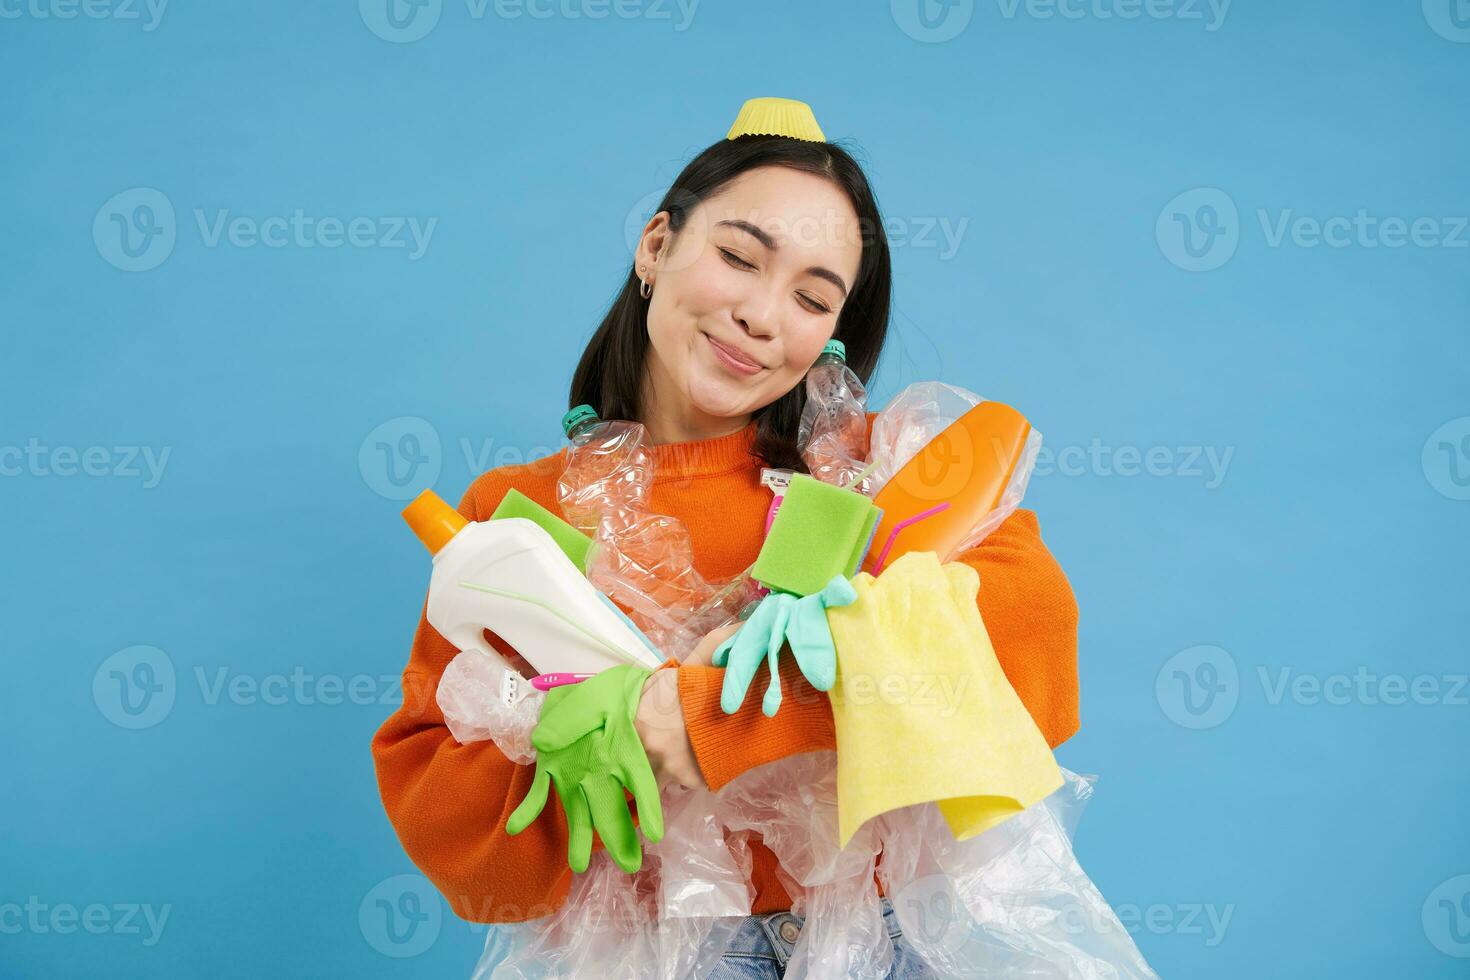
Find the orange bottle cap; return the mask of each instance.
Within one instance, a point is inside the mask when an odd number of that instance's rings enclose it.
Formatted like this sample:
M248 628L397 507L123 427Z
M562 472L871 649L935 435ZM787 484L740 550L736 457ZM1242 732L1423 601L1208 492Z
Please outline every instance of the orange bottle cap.
M402 515L410 527L432 554L436 554L461 530L470 522L431 490L425 490L402 511Z

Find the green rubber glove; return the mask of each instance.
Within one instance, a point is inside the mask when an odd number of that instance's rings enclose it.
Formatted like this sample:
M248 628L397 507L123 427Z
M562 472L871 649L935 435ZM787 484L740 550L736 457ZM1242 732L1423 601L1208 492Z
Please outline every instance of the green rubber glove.
M830 691L836 679L836 653L825 614L826 608L844 606L856 601L857 595L848 579L840 574L833 577L820 592L799 598L788 593L773 591L765 596L745 624L716 648L712 660L714 665L726 669L721 695L721 708L728 715L739 710L761 662L766 662L770 679L762 704L762 713L773 718L782 700L778 658L783 643L789 643L804 677L818 690Z
M585 872L590 860L594 827L617 866L629 874L641 869L642 850L623 789L632 791L644 835L654 844L665 834L657 782L633 723L645 681L653 671L629 663L604 670L581 682L549 689L530 740L537 753L535 776L529 791L507 821L507 834L517 835L540 815L548 798L548 785L554 783L570 830L568 861L573 872Z

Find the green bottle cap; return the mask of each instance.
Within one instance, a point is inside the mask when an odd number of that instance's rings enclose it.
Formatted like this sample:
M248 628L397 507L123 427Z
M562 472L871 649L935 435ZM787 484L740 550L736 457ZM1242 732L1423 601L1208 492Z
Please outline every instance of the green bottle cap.
M834 354L845 362L845 345L840 341L834 339L826 343L821 351L823 355L830 353Z
M591 405L583 404L570 409L563 417L561 423L565 435L570 438L574 430L583 424L589 422L597 421L598 415L596 411Z

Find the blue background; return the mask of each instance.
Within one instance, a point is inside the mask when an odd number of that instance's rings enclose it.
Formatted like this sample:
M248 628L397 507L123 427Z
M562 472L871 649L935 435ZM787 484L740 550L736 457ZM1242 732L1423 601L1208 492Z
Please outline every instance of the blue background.
M574 360L630 263L625 228L752 95L808 100L829 136L855 140L895 234L895 317L871 405L918 379L939 378L1022 407L1054 447L1157 448L1164 475L1122 475L1107 461L1040 472L1027 496L1080 599L1083 730L1059 752L1063 765L1102 776L1077 840L1080 859L1165 978L1465 976L1470 905L1456 922L1430 893L1470 869L1464 753L1470 708L1448 696L1467 668L1464 609L1470 416L1470 248L1349 244L1271 243L1281 216L1435 218L1445 238L1470 210L1469 47L1441 3L1235 3L1225 16L1105 18L1090 4L1076 19L990 0L950 11L951 40L927 40L903 5L705 0L692 14L648 0L626 17L504 17L448 0L422 40L398 42L369 3L171 4L151 31L145 7L64 21L50 0L6 0L0 26L2 372L0 446L34 454L1 456L7 683L0 687L8 804L0 812L0 903L170 907L163 934L0 931L0 976L466 976L485 938L428 897L419 949L393 944L374 912L384 881L413 872L380 807L368 747L409 649L429 566L399 520L394 477L457 499L479 469L554 452ZM195 218L292 216L438 219L427 248L209 245ZM1390 705L1356 692L1343 705L1272 693L1282 673L1324 680L1361 671L1437 679L1440 703ZM157 190L176 211L174 248L154 268L128 272L109 215L138 216L136 187ZM137 658L174 675L172 707L155 724L132 731L112 685ZM211 693L219 680L293 675L360 682L358 703ZM1193 272L1167 229L1193 219L1215 269ZM107 447L106 476L72 473L57 448ZM124 446L170 452L160 480L129 474ZM1218 188L1239 216L1203 212L1194 188ZM1222 480L1189 454L1231 452ZM390 474L377 443L411 451ZM956 250L924 226L963 228Z

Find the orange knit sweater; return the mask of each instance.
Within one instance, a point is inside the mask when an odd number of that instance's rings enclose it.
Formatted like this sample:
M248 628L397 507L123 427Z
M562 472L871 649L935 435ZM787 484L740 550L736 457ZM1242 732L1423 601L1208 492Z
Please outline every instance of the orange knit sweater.
M421 617L404 677L404 703L376 733L372 747L383 804L408 856L441 891L457 915L474 922L516 922L548 915L565 901L573 875L567 864L568 829L562 809L553 799L531 826L513 838L505 833L506 820L527 793L535 766L512 764L491 741L459 745L446 728L434 696L439 677L457 651ZM980 572L978 605L1005 673L1053 748L1079 728L1076 653L1077 606L1066 578L1042 542L1034 512L1018 510L975 549L958 556ZM759 483L761 462L752 455L754 424L726 437L655 447L656 476L649 503L654 511L681 519L691 535L697 570L708 579L728 578L750 566L760 547L771 492ZM700 768L713 791L758 765L801 752L836 749L833 719L827 695L810 687L787 656L782 662L783 705L773 719L760 713L761 697L748 697L738 714L725 715L719 704L723 669L665 663L679 672L680 700ZM511 486L558 513L555 487L565 462L565 449L552 457L486 472L471 485L458 509L470 520L487 519ZM751 840L753 914L790 908L790 897L776 875L776 855L757 840ZM491 644L515 660L519 654L489 630Z

